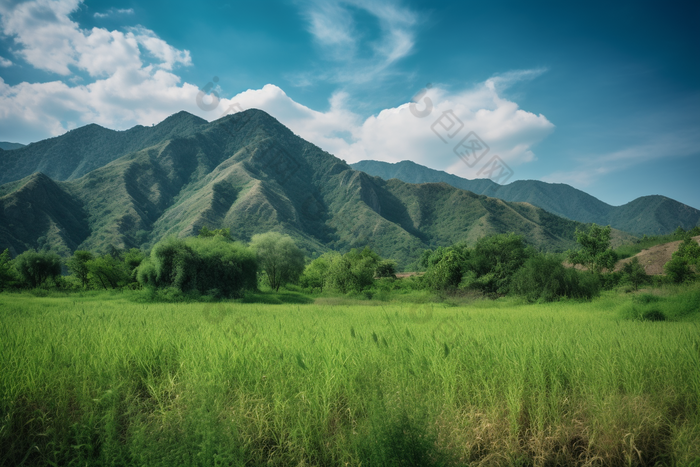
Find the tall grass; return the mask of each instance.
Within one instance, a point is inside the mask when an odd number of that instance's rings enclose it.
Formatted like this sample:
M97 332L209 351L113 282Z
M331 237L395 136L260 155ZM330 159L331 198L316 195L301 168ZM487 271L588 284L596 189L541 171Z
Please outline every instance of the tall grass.
M592 303L563 302L529 306L512 301L477 301L462 307L428 304L387 303L377 306L318 304L200 303L140 304L118 296L40 297L2 294L0 306L0 465L383 465L688 465L700 462L700 329L696 320L656 322L623 318L632 298L609 294Z

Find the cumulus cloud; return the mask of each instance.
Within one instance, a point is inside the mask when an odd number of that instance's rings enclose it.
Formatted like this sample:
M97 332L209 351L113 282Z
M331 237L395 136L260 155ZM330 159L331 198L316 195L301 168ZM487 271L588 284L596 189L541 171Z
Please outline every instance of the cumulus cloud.
M78 72L87 73L94 81L88 84L71 86L59 80L42 83L20 83L10 87L0 77L0 125L4 138L19 141L30 141L60 134L72 128L93 122L113 128L122 129L138 124L154 123L179 110L197 111L195 100L198 90L196 86L184 83L172 71L176 65L191 65L190 52L176 49L158 37L154 32L142 27L132 28L124 32L99 28L84 30L68 17L80 4L74 0L34 0L11 5L0 3L0 22L5 33L13 38L17 48L14 53L36 68L66 77L68 83L80 83L82 79Z
M259 90L249 90L230 99L221 100L220 108L225 110L233 106L234 110L257 108L265 110L302 137L350 163L367 159L395 162L407 160L474 179L491 156L497 155L509 165L518 165L535 159L532 148L553 130L554 125L544 117L520 109L517 104L500 97L491 79L472 88L456 93L449 92L439 87L433 87L422 96L419 103L407 103L364 119L347 108L346 103L349 96L344 93L337 93L331 98L329 111L321 112L306 107L292 100L278 86L268 85ZM467 159L468 165L460 155L466 154L459 144L472 131L488 146L489 150L482 158ZM426 98L430 100L431 112L427 112ZM448 131L444 130L449 122L455 124ZM429 114L417 117L421 112Z
M72 75L71 68L87 71L93 77L110 75L123 68L133 68L138 69L142 67L140 46L160 61L154 65L170 71L174 64L191 65L191 60L188 51L180 51L168 45L152 32L144 28L137 28L126 33L98 28L83 30L68 17L80 4L80 0L34 0L11 5L0 3L1 24L6 35L13 37L19 49L15 52L35 68L66 76Z
M144 27L130 28L122 32L98 28L83 30L68 17L79 4L76 0L32 0L12 7L0 6L1 23L17 44L16 54L37 68L72 78L40 83L7 84L0 77L0 140L27 142L61 134L70 129L93 122L113 129L126 129L137 124L151 125L180 110L185 110L211 121L227 113L250 108L264 109L302 137L349 162L370 159L392 162L408 160L471 178L476 177L486 159L498 154L507 164L515 166L535 159L532 148L554 128L546 117L528 112L503 96L503 90L516 81L535 77L544 70L519 70L496 76L477 85L455 92L437 85L425 91L416 99L366 118L350 110L350 95L342 90L332 95L328 110L318 111L296 102L277 86L269 84L260 89L248 90L228 99L222 97L214 109L197 104L198 86L184 82L173 71L176 66L192 64L189 52L174 48ZM356 45L354 31L349 27L343 30L339 22L347 7L363 8L382 19L386 33L375 46L378 63L389 63L407 54L413 44L407 27L415 20L408 11L400 9L393 4L376 5L358 0L351 2L337 2L321 8L313 33L320 38L328 36L334 48L352 50ZM476 164L467 165L458 153L465 150L459 144L472 131L489 148L488 157ZM91 82L83 83L74 69L88 74Z
M12 61L11 61L0 56L0 67L9 67L13 65Z

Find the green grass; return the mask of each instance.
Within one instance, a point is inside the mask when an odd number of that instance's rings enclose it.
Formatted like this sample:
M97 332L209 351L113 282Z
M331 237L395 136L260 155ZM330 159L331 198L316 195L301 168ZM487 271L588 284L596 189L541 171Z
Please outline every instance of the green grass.
M251 298L259 303L135 303L131 294L91 294L63 296L0 295L0 465L317 465L321 466L548 465L700 465L700 329L696 304L700 291L697 286L643 294L620 295L609 293L591 303L564 302L529 306L514 300L476 300L465 306L367 301L373 307L327 297L305 305L293 293L277 305L263 303L266 294ZM629 307L654 305L667 315L667 322L640 320L626 314Z

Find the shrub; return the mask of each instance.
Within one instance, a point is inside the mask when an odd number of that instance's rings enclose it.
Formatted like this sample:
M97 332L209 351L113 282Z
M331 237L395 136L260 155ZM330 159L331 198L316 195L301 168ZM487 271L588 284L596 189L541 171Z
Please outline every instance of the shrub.
M137 278L141 285L151 287L173 287L183 293L194 291L205 295L215 290L223 297L241 297L244 290L256 289L257 283L257 262L254 253L242 244L229 241L220 236L204 238L192 238L185 240L171 238L160 242L152 249L151 256L142 262L138 269Z
M265 275L266 281L273 291L278 291L280 287L288 283L296 283L304 269L304 256L302 252L295 244L290 236L281 234L276 232L269 232L264 234L254 235L251 240L251 246L256 252L259 264Z
M60 258L56 253L50 252L40 252L30 249L19 255L14 261L14 265L24 284L30 288L35 288L44 283L48 279L58 277L61 273L61 262Z
M81 283L84 288L86 288L88 284L88 278L89 270L87 266L88 262L94 259L94 256L91 252L83 250L77 250L67 262L67 265L69 269L73 274Z
M671 260L664 265L664 271L672 282L677 283L681 283L689 280L694 275L688 264L688 260L681 256L678 256L674 253Z
M529 301L542 301L547 302L556 300L563 297L582 299L590 299L599 294L600 290L600 284L596 275L589 272L580 272L572 268L565 268L557 258L543 255L537 255L528 259L520 270L513 275L511 286L511 292L523 296Z
M640 285L649 282L648 276L643 266L639 262L638 258L634 257L631 261L625 264L622 270L622 280L632 285L636 291Z
M506 294L509 290L511 280L513 276L534 253L528 249L520 236L511 233L482 238L478 241L470 255L467 267L471 273L467 275L464 286L477 289L487 294Z

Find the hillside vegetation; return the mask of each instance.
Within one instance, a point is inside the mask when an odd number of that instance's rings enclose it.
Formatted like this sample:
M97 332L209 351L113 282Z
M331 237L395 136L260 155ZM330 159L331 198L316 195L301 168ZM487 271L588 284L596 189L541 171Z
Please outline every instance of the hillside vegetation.
M0 187L0 250L7 248L15 255L29 248L50 248L66 256L78 248L103 253L112 246L120 249L149 248L166 236L184 237L194 235L203 227L228 228L234 238L247 242L254 235L274 230L291 235L311 258L329 250L347 251L352 248L369 246L383 257L396 259L400 269L417 260L422 250L464 241L471 244L484 235L511 232L522 235L530 245L542 250L563 251L573 245L573 234L578 224L525 203L511 203L461 190L446 184L411 185L397 180L386 181L354 170L342 161L298 137L272 117L260 110L249 110L209 123L181 111L153 128L138 127L124 132L115 132L92 125L11 152L12 158L2 160L7 164L22 164L30 171L32 155L40 154L48 174L36 173ZM62 148L76 148L65 164L51 158L60 156ZM614 232L616 245L632 237ZM110 160L105 166L90 168Z
M519 180L506 185L499 185L488 179L469 180L441 171L434 170L409 161L404 161L394 164L378 161L367 160L352 164L353 168L387 180L394 178L410 183L432 183L443 182L455 187L511 202L526 202L562 217L585 223L596 223L600 225L610 225L615 228L636 235L660 235L672 233L679 225L686 230L700 224L700 210L691 207L666 197L657 195L640 197L622 206L611 206L584 192L565 184L548 183L534 180Z

